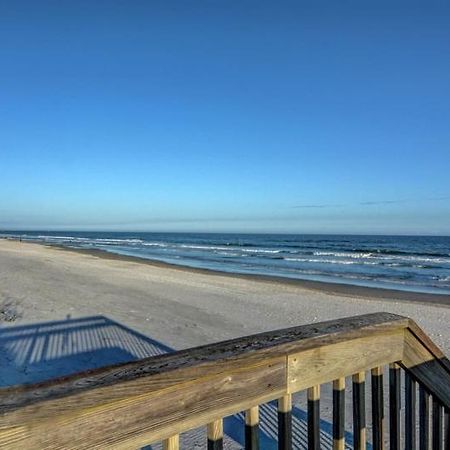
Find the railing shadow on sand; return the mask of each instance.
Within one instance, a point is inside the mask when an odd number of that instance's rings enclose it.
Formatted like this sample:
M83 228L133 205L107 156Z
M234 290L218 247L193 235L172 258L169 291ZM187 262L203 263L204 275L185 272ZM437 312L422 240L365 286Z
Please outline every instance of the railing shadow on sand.
M174 351L170 347L104 316L100 315L74 319L69 316L65 320L13 326L0 327L0 388L20 384L33 383L105 366L133 361ZM268 450L277 449L277 402L271 402L261 406L260 441L261 449ZM224 449L243 449L244 441L244 428L245 418L243 412L224 419ZM292 411L293 446L297 449L307 449L307 412L302 408L295 406ZM205 433L203 427L183 434L181 438L182 448L205 448ZM321 448L332 448L332 422L321 419ZM346 432L346 443L349 448L353 448L353 433ZM142 450L159 450L161 444L144 446Z

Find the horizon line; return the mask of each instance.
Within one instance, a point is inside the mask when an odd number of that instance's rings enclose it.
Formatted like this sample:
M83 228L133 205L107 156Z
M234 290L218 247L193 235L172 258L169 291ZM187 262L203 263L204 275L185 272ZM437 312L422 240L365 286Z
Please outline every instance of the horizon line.
M245 231L241 232L237 231L160 231L130 230L86 229L47 229L43 228L23 229L0 229L0 235L4 233L20 232L24 233L31 232L65 232L69 233L73 232L78 233L141 233L164 234L214 234L218 235L222 234L239 235L290 235L313 236L382 236L405 237L450 237L450 234L423 234L417 233L413 234L393 233L357 233L337 233L333 232L325 233L301 232L253 232Z

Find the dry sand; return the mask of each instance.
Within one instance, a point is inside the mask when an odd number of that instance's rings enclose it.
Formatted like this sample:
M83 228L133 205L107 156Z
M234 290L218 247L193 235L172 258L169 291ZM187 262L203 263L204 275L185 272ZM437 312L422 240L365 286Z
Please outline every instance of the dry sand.
M0 322L0 385L37 381L72 370L112 362L111 356L137 358L165 351L139 335L126 332L112 322L107 326L94 325L101 331L96 334L91 330L80 332L80 326L72 334L56 331L55 338L40 342L39 333L49 333L41 322L63 321L70 315L71 321L62 322L64 326L85 324L74 319L101 315L118 322L173 349L180 349L268 330L378 311L388 311L413 318L446 353L450 354L449 296L411 295L412 302L407 300L409 294L398 295L391 291L337 288L323 285L323 290L318 289L319 285L240 277L141 262L130 258L111 257L106 254L72 251L37 244L0 240L0 305L9 304L12 311L17 310L22 316L11 322ZM298 397L294 424L298 448L303 446L305 429L304 398ZM241 448L242 436L231 435L243 427L241 423L227 428L226 448ZM187 433L187 448L203 448L204 434ZM323 391L322 417L329 417L331 392ZM262 448L275 448L276 443L269 428L263 434L266 440ZM276 408L272 406L262 410L270 424L276 423ZM104 352L103 346L110 346L111 352ZM329 434L321 436L329 443ZM431 303L437 299L444 304ZM78 351L77 359L70 358ZM232 420L243 420L236 415ZM352 415L349 408L347 418Z
M348 295L306 288L299 284L229 276L155 264L145 264L125 258L111 258L59 249L38 244L0 240L0 303L15 302L24 316L11 325L66 319L68 314L73 318L95 315L105 315L175 349L179 349L268 330L377 311L387 311L412 317L446 353L450 353L450 307L443 305L429 304L425 295L424 302L400 300L355 295L353 290Z

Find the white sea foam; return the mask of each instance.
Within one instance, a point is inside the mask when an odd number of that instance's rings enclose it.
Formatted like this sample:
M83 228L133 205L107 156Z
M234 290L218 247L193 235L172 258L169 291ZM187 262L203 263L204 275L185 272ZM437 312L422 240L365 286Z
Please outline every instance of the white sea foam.
M276 254L281 253L284 251L282 250L277 250L259 249L239 249L242 251L248 253L259 253Z
M210 250L228 250L228 247L213 246L203 245L199 245L183 244L179 244L178 247L185 248L193 249Z
M222 255L230 257L238 257L243 256L240 254L235 252L227 251L217 251L216 254Z
M358 253L332 252L317 251L313 253L316 256L333 256L337 257L356 258L367 258L380 257L377 255L372 254L374 253Z
M130 243L141 243L144 242L140 239L135 238L129 239L120 239L100 238L93 238L92 241L101 242L113 242L121 243L125 242Z
M411 261L429 262L442 263L450 263L450 258L436 257L417 256L411 255L396 255L377 253L372 253L332 252L317 251L313 253L316 256L332 256L345 258L362 259L394 260Z
M36 237L39 239L43 239L50 240L50 239L55 240L63 240L76 241L78 240L83 241L87 241L91 240L88 238L69 236L56 236L44 235L40 235ZM32 238L34 237L32 236L26 236Z
M103 244L101 245L109 244L113 245L118 244L135 244L144 242L140 239L124 239L102 238L92 238L73 236L63 236L43 235L39 235L36 239L42 239L48 241L58 241L81 242L86 242L94 244ZM34 238L31 235L30 238Z
M330 259L323 259L301 258L295 258L287 257L283 260L290 261L300 262L313 263L326 263L333 264L352 265L356 265L360 264L367 265L380 265L380 263L378 262L356 261L350 261Z

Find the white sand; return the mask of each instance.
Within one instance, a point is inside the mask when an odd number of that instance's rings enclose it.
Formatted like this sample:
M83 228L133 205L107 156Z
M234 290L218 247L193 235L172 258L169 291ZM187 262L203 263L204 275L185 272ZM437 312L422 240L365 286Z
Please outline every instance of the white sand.
M360 298L336 295L287 284L199 273L125 261L104 259L99 257L66 251L37 244L0 240L0 303L13 300L23 313L23 317L11 325L65 319L68 314L73 318L101 314L118 321L175 349L179 349L268 330L377 311L388 311L413 318L446 353L450 353L450 307L413 303L413 302Z

